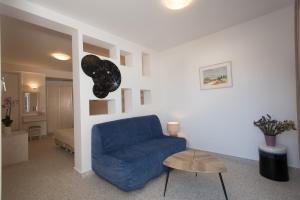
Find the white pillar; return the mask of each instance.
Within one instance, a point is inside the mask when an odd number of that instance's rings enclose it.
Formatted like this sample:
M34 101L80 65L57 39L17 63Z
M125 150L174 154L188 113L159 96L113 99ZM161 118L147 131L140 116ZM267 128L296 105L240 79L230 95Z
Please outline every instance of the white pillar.
M82 150L83 146L82 141L83 141L82 136L83 138L82 123L83 122L81 113L82 107L82 94L81 96L82 91L80 86L82 85L81 82L81 76L80 72L81 68L81 59L82 55L83 43L82 33L78 30L74 30L72 34L72 52L73 74L73 95L74 117L74 155L75 163L74 161L75 166L74 167L77 172L82 173L82 160L83 154Z

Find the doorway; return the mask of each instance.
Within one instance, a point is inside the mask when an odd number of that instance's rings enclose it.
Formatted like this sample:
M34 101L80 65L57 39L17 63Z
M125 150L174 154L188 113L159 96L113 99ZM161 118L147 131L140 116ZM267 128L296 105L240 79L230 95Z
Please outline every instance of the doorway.
M38 177L46 177L61 170L68 170L72 171L74 166L74 137L65 137L65 135L58 140L63 144L58 145L56 142L56 133L62 129L73 129L74 121L73 98L72 36L26 22L6 16L1 16L1 50L2 65L1 74L5 81L6 91L2 91L2 105L7 104L9 105L2 110L2 118L8 117L11 123L7 125L7 130L3 135L2 155L3 175L3 198L10 199L14 194L12 188L18 185L22 185L26 187L27 182ZM51 55L56 52L64 53L70 57L66 60L59 60ZM67 145L73 146L73 150L67 149ZM74 136L74 131L67 133ZM25 175L22 176L16 176L21 173ZM50 90L51 87L56 89ZM59 111L55 113L52 111Z

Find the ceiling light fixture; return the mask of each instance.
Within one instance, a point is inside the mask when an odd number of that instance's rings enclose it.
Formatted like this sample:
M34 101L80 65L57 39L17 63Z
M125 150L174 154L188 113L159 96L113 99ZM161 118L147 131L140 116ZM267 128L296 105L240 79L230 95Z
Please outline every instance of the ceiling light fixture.
M65 61L70 59L71 57L69 55L62 53L52 53L51 56L58 60Z
M163 2L167 8L174 10L178 10L183 8L189 5L192 1L193 0L163 0Z

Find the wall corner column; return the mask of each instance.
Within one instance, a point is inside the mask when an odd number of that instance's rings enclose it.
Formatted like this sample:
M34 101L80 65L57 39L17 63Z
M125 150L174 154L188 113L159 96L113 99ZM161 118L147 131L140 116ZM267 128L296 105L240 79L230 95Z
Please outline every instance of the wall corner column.
M82 157L83 155L82 151L83 147L82 138L83 137L82 132L82 121L83 123L81 111L82 105L82 94L81 96L82 91L80 85L82 84L81 81L80 68L81 70L81 61L83 45L83 38L82 33L78 30L74 30L72 34L72 54L73 76L73 98L74 98L73 102L74 110L74 164L74 168L77 172L82 173L83 169L82 168L83 166L82 161L83 161Z

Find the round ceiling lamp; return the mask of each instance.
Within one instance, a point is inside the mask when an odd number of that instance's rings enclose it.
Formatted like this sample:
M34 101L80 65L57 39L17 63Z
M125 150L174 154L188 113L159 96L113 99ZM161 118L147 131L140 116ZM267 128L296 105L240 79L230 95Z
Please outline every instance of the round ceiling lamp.
M192 1L193 0L163 0L164 5L168 8L173 10L177 10L182 9L189 5Z
M70 60L71 57L69 55L62 53L55 52L57 53L52 53L51 56L58 60L64 61L69 60Z

